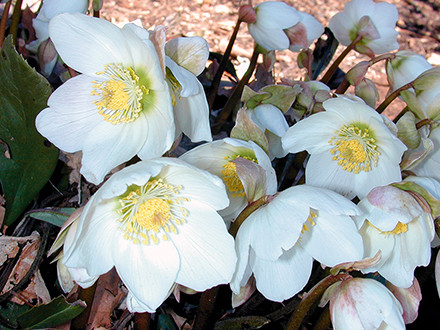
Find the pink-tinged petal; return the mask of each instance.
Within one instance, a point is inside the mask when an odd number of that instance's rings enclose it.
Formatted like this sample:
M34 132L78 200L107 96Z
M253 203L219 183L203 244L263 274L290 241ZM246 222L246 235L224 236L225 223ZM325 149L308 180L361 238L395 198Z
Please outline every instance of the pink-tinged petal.
M93 205L93 197L86 206L81 217L77 222L78 226L75 236L67 234L64 246L64 255L63 262L66 267L71 268L82 268L87 270L88 275L93 276L98 276L106 273L114 266L114 262L111 250L113 246L117 246L129 243L123 239L122 232L118 230L118 222L119 216L115 211L119 205L118 202L110 202ZM89 252L94 251L94 253Z
M177 235L170 234L170 238L175 245L180 255L180 269L176 281L177 283L197 291L203 291L216 285L229 283L231 279L235 269L237 259L234 247L234 239L227 231L223 219L212 208L194 200L184 204L183 205L189 213L186 223L177 227L178 233Z
M100 115L96 107L93 102L97 98L91 94L93 83L92 78L84 75L80 75L70 79L58 88L50 97L48 101L49 108L44 109L36 118L36 127L38 131L60 149L67 152L75 152L81 150L89 132L100 123L103 122L103 116Z
M95 127L89 134L83 146L83 155L81 173L88 181L95 184L99 184L110 171L117 166L129 160L136 155L145 142L145 134L142 128L146 126L146 118L142 115L131 123L115 125L107 122L103 122Z
M251 254L251 263L256 281L258 291L262 293L269 300L280 302L293 296L303 289L310 277L312 268L312 257L304 250L300 246L296 246L291 249L284 252L282 256L275 261L269 261L258 258Z
M131 241L125 240L124 244L112 244L111 248L115 263L116 270L127 288L136 299L147 306L149 310L156 310L169 295L177 276L180 265L180 256L174 245L171 241L167 241L161 240L158 244L150 243L149 245L139 244L135 244ZM121 240L124 234L120 233Z
M363 247L362 238L358 232L353 220L347 216L342 216L332 215L322 211L319 211L316 218L313 219L314 223L306 222L305 225L309 229L304 232L299 243L314 259L327 266L331 267L344 262L361 260L363 256Z
M406 324L410 324L416 320L418 316L418 311L420 302L422 299L421 289L418 281L416 277L414 277L414 281L412 286L406 289L397 287L392 284L388 282L386 284L387 288L393 293L402 306L403 310L403 318Z

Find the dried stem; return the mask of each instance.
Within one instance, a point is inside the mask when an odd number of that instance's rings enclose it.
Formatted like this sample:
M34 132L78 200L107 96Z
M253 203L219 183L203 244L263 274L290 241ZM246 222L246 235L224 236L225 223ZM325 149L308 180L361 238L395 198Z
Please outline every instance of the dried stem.
M363 37L358 35L349 46L347 46L337 59L334 61L321 80L322 83L327 84L330 80L342 61L352 49L354 49L356 45L362 38Z
M233 110L238 101L240 100L244 87L249 81L255 69L260 52L258 50L258 46L256 46L252 55L249 66L246 72L243 77L235 88L232 95L228 100L224 107L220 112L217 118L216 125L214 128L214 134L219 132L223 124L227 119Z
M242 21L238 19L233 31L232 35L229 41L229 43L223 55L218 68L214 77L212 83L208 92L208 100L209 108L212 109L213 104L215 100L223 73L225 69L231 53L233 45L236 39L239 28Z
M288 323L285 330L298 330L301 325L303 320L308 312L312 306L322 295L329 286L336 282L346 280L352 277L351 275L344 273L343 274L331 275L328 276L315 285L305 296L293 314Z

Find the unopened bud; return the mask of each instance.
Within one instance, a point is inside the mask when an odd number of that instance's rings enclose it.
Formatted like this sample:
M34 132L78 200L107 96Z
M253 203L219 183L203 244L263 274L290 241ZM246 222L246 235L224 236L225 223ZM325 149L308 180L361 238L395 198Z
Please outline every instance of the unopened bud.
M359 45L359 44L355 46L355 50L361 54L364 54L370 57L370 58L374 58L375 56L373 50L368 47L364 45Z
M58 58L58 54L55 48L53 43L49 37L48 39L44 40L39 46L37 55L39 60L41 70L47 78L51 74L56 63Z
M364 77L370 66L370 62L368 61L362 61L356 65L351 69L347 72L346 77L347 80L350 84L355 86L359 84Z
M423 91L431 89L438 88L440 85L440 67L434 67L424 72L417 77L414 82L414 88L418 91Z
M276 58L275 51L270 51L263 55L263 63L264 69L268 72L272 71L273 67L276 62Z
M366 104L373 108L375 108L376 102L379 98L379 96L378 91L376 85L369 79L365 78L362 80L356 85L355 90L355 94L364 100Z
M239 14L239 20L241 20L243 22L250 24L255 22L256 20L256 13L254 9L251 5L244 5L239 8L238 16Z
M421 139L420 133L418 131L416 125L416 120L414 115L412 112L408 111L399 119L397 123L398 131L398 137L408 148L412 149L416 149L420 145Z

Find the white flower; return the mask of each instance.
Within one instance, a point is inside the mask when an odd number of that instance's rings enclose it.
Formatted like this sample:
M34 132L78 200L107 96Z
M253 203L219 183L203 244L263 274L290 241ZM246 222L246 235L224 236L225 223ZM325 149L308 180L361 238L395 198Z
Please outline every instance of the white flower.
M361 260L363 251L362 241L353 221L349 216L361 213L355 205L341 195L326 189L304 185L289 188L279 193L266 205L261 207L251 214L241 225L236 237L236 248L238 259L237 268L230 285L233 291L238 295L241 287L245 286L252 272L256 280L257 289L268 299L280 302L291 297L300 291L306 284L310 276L314 259L327 266L331 267L343 262Z
M423 72L432 68L432 65L422 56L409 50L403 50L398 52L392 57L388 60L386 65L386 69L388 80L390 84L391 91L393 91L416 79Z
M165 61L167 68L167 72L166 77L172 94L176 127L176 136L182 132L190 138L192 142L207 141L212 141L209 117L209 108L203 86L197 78L198 75L202 73L209 56L209 46L205 39L199 37L181 38L171 39L165 46L165 52L166 56Z
M298 51L309 46L313 40L317 38L323 33L324 29L320 23L310 15L299 11L283 2L272 1L263 2L255 6L256 18L255 22L248 25L249 31L256 43L268 50L284 50L289 48L293 51Z
M396 23L398 19L398 12L396 6L392 4L384 2L373 3L373 0L353 0L345 4L344 11L337 14L330 20L329 26L336 38L342 45L347 46L351 44L359 34L363 35L362 40L357 44L360 46L365 46L372 50L375 54L380 54L400 48L397 39L398 33L395 29Z
M281 139L289 128L286 118L281 110L272 104L261 104L252 109L247 109L249 115L252 120L265 134L269 143L270 158L281 158L283 157L288 153L282 148Z
M187 152L179 158L199 168L207 171L223 179L226 185L228 196L230 200L230 205L219 212L223 217L226 222L235 219L248 203L247 197L245 193L244 185L237 173L237 166L233 161L239 158L251 161L259 165L264 169L264 173L267 184L267 189L266 194L272 194L276 193L277 185L275 172L267 155L259 146L254 143L230 138L226 138L222 140L217 140L197 147Z
M35 30L37 40L33 41L26 46L26 48L35 53L37 53L39 45L45 40L49 38L49 22L52 18L58 14L65 12L73 13L76 12L82 13L86 13L89 4L89 0L44 0L36 18L34 18L32 23Z
M330 310L332 323L335 330L373 329L392 329L394 330L405 329L405 325L402 314L403 310L399 302L389 290L382 284L372 279L353 278L345 281L338 282L329 287L322 298L321 306L326 304L330 299Z
M434 143L434 149L415 167L410 170L419 176L431 177L440 182L440 170L439 172L440 166L440 127L437 127L430 130L429 139Z
M130 312L154 312L168 296L176 283L197 291L203 291L216 285L229 283L234 271L236 260L233 237L229 235L223 220L216 211L227 206L228 202L223 183L216 177L176 159L161 158L139 162L116 173L108 180L88 202L78 222L76 234L73 240L65 242L63 263L67 267L84 269L88 275L93 276L104 274L114 267L129 291L127 301Z
M282 139L283 147L288 151L294 153L304 150L308 151L310 155L306 168L306 183L331 189L351 199L356 196L363 198L374 187L402 180L399 165L402 155L406 148L404 144L391 132L387 126L395 127L395 125L366 104L360 98L342 96L324 101L323 106L326 111L314 114L290 127Z
M104 177L110 170L137 155L143 160L163 155L172 145L175 132L170 94L153 44L143 41L128 28L120 29L106 20L94 18L80 14L60 14L50 21L50 36L64 62L83 74L70 79L52 94L48 102L49 107L44 110L37 116L36 125L39 132L62 150L70 153L82 150L83 154L81 173L88 181L97 184L103 181Z
M414 270L417 266L428 266L431 256L431 242L435 235L433 219L429 212L425 212L415 199L407 192L392 186L375 187L358 205L364 213L354 218L364 241L364 257L372 257L381 249L382 257L377 265L363 270L364 273L377 272L394 285L398 287L407 288L413 284Z

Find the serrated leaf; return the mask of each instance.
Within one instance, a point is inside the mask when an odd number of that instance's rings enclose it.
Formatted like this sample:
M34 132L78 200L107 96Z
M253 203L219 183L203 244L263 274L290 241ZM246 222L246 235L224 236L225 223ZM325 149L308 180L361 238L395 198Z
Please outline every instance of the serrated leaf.
M43 329L53 327L65 323L79 315L84 310L86 306L85 302L79 300L72 303L68 303L63 296L59 296L47 304L44 304L37 306L22 314L18 317L18 321L22 328L27 329Z
M242 317L239 317L227 320L217 322L213 330L243 330L258 329L271 322L271 320L265 317L261 316L246 316Z
M44 210L35 210L25 213L33 218L41 220L52 224L56 226L61 227L69 217L77 208L48 208Z
M46 146L47 142L37 131L35 127L35 119L38 113L47 106L47 100L51 92L51 88L48 82L25 62L23 58L16 52L12 43L12 38L8 36L1 50L0 65L0 139L5 152L0 153L0 179L6 202L5 224L10 225L14 222L49 179L55 167L58 156L58 149L51 145Z

